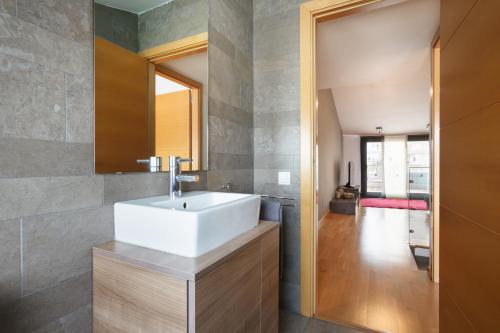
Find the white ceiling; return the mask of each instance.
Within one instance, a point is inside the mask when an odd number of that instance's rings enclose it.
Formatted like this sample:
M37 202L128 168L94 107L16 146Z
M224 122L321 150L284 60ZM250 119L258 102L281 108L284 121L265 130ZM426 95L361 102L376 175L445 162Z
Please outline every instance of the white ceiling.
M95 2L104 5L136 14L140 14L147 11L159 6L168 3L174 0L95 0Z
M155 94L156 96L180 91L188 90L189 88L166 78L162 76L157 74L155 77Z
M439 0L409 0L409 1L388 7L320 23L317 30L317 89L332 89L343 134L376 134L376 126L382 126L385 134L421 133L426 132L429 121L430 103L430 73L431 69L430 52L430 45L439 25Z
M204 52L178 58L160 64L179 73L200 83L205 87L209 86L208 85L208 52ZM209 89L204 88L204 91Z

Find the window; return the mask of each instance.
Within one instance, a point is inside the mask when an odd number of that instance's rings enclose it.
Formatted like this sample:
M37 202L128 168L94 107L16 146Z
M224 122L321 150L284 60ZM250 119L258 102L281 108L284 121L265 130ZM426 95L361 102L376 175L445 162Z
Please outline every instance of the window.
M380 193L383 191L383 142L367 142L366 151L366 162L367 192L371 192Z
M409 181L409 192L410 196L418 196L424 194L429 194L430 186L430 146L428 140L420 140L416 141L410 140L407 144L407 157Z
M423 199L428 198L430 191L430 147L428 135L413 135L403 136L379 136L361 137L361 196L364 197L409 197L413 199Z
M380 197L383 195L384 177L383 158L384 160L383 147L383 136L361 137L361 197Z

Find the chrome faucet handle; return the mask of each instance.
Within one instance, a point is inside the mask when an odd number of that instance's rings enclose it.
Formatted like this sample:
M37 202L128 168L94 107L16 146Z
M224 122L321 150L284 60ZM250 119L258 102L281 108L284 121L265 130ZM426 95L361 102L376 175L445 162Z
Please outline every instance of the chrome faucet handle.
M232 190L232 182L229 180L228 180L225 185L219 187L219 189L224 191L227 192L231 192Z
M182 174L180 166L181 163L190 162L193 160L190 158L183 158L175 156L169 156L169 195L170 199L174 199L182 195L181 184L183 182L199 182L199 175L186 175Z
M199 180L199 176L197 175L188 175L182 174L176 176L176 181L181 182L198 182Z
M148 159L138 159L136 160L138 164L145 164L149 166L149 171L152 172L159 172L161 171L162 163L162 158L157 156L152 156Z
M178 157L176 160L176 162L178 165L184 163L193 162L193 159L191 158L184 158Z
M193 160L189 158L183 158L175 156L169 156L169 170L174 170L175 172L173 173L178 173L180 170L179 166L183 163L190 162Z

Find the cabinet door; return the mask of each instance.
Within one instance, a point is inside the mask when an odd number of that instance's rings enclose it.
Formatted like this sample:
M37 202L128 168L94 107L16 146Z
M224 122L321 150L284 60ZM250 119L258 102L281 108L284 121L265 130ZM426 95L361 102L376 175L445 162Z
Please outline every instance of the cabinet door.
M93 269L93 331L97 333L104 332L187 332L187 281L175 278L156 272L101 256L94 256Z
M241 250L214 270L196 282L195 289L195 329L197 333L204 332L260 332L261 267L261 250L260 241L253 243Z

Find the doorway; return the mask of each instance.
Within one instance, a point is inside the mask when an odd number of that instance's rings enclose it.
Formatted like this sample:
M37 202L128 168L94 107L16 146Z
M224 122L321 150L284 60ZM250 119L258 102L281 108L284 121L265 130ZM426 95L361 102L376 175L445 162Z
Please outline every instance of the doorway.
M311 1L302 5L301 10L301 154L301 304L301 310L304 315L317 315L316 305L320 302L317 298L317 284L319 279L317 265L321 259L321 253L316 252L319 239L317 237L319 227L318 220L318 209L315 203L315 186L318 182L317 167L318 156L316 156L317 116L316 96L318 88L316 82L316 40L317 23L323 22L357 13L363 13L401 3L405 1L353 1L345 2L333 1ZM383 214L387 220L396 220L396 217L387 217L387 214L364 211L359 213L358 225L364 224L369 229L373 224L369 222L379 218ZM407 249L408 251L408 220L406 216L403 230ZM372 190L374 196L380 196L381 190ZM405 174L405 183L408 179L410 174ZM331 234L340 234L338 229ZM342 253L347 254L345 247ZM358 232L363 233L363 227ZM373 189L377 184L373 182ZM397 190L401 192L401 185ZM378 167L375 163L373 167Z
M155 82L154 115L151 119L154 124L150 124L154 139L151 150L155 152L155 156L160 156L166 161L170 155L193 159L190 163L183 163L183 171L200 170L202 157L201 150L202 128L201 124L203 104L203 84L172 69L171 61L160 64L156 64L154 76ZM204 57L204 54L200 54L195 57Z

